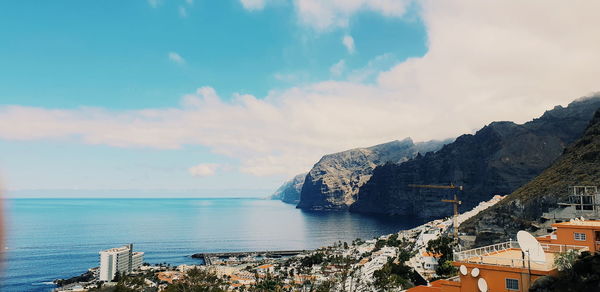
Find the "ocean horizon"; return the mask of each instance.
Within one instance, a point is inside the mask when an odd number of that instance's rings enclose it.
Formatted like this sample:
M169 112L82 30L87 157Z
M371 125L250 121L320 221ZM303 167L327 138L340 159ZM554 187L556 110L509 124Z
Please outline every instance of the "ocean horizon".
M145 252L145 262L151 263L186 264L202 264L201 260L190 258L193 253L234 251L312 249L332 244L338 241L351 241L357 238L367 239L411 228L421 223L410 218L373 217L345 212L314 212L304 211L279 201L260 198L25 198L16 199L4 199L7 239L3 262L3 271L0 275L0 291L51 291L54 287L52 280L59 278L69 278L85 272L89 268L98 266L98 251L130 243L134 243L134 250Z

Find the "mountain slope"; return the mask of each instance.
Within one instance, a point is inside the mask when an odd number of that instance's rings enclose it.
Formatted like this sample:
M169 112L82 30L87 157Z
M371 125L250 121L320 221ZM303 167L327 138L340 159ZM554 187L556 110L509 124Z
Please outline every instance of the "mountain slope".
M405 161L413 157L420 152L438 150L446 142L434 141L416 144L409 138L401 141L395 141L366 148L358 148L324 156L320 159L308 173L301 192L301 196L298 208L313 210L344 210L355 201L356 195L360 186L364 184L370 177L374 168L387 162L398 162Z
M400 164L390 163L376 168L369 182L360 188L358 199L349 209L354 212L384 214L411 215L423 218L437 218L450 215L452 210L451 205L439 201L450 197L451 193L433 189L420 189L410 188L408 184L450 184L464 185L465 189L461 194L462 210L467 210L497 194L509 194L539 174L550 165L560 156L567 145L580 137L595 112L600 106L600 96L575 100L565 108L558 106L536 119L521 125L510 122L495 122L483 128L473 135L463 135L437 152L427 154Z
M287 181L278 188L274 193L270 199L276 200L280 200L286 203L291 204L297 204L300 199L300 193L307 173L302 173Z
M461 230L477 236L476 244L485 244L505 240L514 235L519 230L525 229L536 232L536 225L540 222L540 216L545 212L557 207L556 203L565 200L568 196L567 187L577 185L598 185L600 181L600 111L597 111L582 137L567 148L562 156L551 166L533 180L517 190L499 203L466 221L461 226Z

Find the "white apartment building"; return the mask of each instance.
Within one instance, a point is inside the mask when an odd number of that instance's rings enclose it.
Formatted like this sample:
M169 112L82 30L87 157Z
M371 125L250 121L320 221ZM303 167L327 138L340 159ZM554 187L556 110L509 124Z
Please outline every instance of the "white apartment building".
M129 244L118 248L113 248L99 252L100 258L99 281L112 281L114 278L116 273L124 273L128 274L142 266L144 252L133 252L133 244Z

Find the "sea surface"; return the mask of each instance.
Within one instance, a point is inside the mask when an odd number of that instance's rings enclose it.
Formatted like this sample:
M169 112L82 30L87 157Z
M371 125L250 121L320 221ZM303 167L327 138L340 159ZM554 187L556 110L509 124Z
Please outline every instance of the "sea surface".
M145 252L145 261L149 263L190 264L201 264L200 260L190 258L191 254L200 252L313 249L340 241L351 241L357 238L367 239L411 228L421 223L405 218L373 217L343 212L324 213L303 211L279 201L258 199L6 199L3 213L7 232L6 249L0 254L3 258L0 270L0 291L50 291L55 287L50 283L55 279L76 276L99 264L99 250L134 243L134 250Z

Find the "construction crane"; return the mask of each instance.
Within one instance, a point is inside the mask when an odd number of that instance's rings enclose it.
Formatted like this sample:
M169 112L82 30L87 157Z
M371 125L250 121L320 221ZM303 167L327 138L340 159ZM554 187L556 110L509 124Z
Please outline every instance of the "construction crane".
M454 208L453 224L454 238L457 243L458 241L458 206L463 203L458 199L456 192L454 195L454 199L450 200L444 199L440 200L443 202L452 203ZM448 185L425 185L409 184L408 187L421 188L444 189L458 189L458 191L462 191L464 186L456 186L452 184Z

